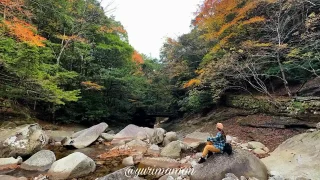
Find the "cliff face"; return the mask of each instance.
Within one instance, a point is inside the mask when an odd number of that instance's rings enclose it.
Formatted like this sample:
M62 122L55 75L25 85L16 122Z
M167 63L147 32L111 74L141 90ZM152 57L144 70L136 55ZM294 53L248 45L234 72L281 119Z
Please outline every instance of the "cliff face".
M224 104L229 107L239 108L241 109L252 110L256 112L269 114L276 115L286 116L296 118L303 121L320 122L320 97L296 97L292 99L280 97L276 98L272 103L269 99L265 97L261 97L245 95L226 95Z

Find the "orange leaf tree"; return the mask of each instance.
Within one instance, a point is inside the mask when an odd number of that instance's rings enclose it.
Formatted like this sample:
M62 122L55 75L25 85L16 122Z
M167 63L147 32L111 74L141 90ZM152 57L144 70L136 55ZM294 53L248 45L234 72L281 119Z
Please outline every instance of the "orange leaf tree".
M200 30L204 32L202 37L207 41L217 41L213 47L211 52L215 53L224 48L229 48L230 39L237 37L243 34L243 30L246 25L259 22L263 22L265 19L261 16L253 16L248 14L258 6L260 1L256 0L205 0L202 6L200 6L199 10L193 24Z
M37 29L33 26L23 21L16 18L14 18L13 21L9 21L5 20L4 22L7 27L8 27L9 31L10 34L15 37L19 40L25 42L26 42L31 45L40 46L45 46L43 42L45 39L45 38L36 34L35 35L36 30Z

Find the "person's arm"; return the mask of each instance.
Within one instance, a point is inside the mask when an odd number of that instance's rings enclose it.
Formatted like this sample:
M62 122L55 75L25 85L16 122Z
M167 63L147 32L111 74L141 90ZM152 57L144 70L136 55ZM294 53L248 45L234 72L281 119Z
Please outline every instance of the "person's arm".
M221 135L221 133L217 133L216 137L209 137L208 136L207 141L215 142Z

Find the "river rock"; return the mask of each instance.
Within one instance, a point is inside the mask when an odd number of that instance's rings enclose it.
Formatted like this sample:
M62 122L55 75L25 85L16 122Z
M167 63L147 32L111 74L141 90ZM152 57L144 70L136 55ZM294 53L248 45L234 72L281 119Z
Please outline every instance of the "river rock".
M47 150L41 150L22 163L20 167L22 169L33 171L44 171L48 170L51 166L56 160L55 154L51 151Z
M146 133L141 131L137 133L136 138L140 140L146 140L148 138Z
M114 138L115 135L114 134L102 133L101 132L101 137L107 141L107 142L111 142Z
M39 174L36 178L35 176L33 180L49 180L48 176L40 174L40 176Z
M187 135L183 140L183 142L189 146L190 147L194 149L197 149L200 145L201 144L205 144L207 139L210 135L209 133L195 132L192 133Z
M173 159L165 157L158 157L156 158L145 158L141 160L139 164L139 168L145 168L149 167L158 168L179 168L181 164L177 161Z
M143 178L137 177L135 177L134 168L128 167L126 168L124 168L107 175L103 177L98 178L95 180L143 180Z
M154 144L159 144L163 142L164 138L164 136L166 132L164 129L160 128L156 128L154 131L154 132L150 140L151 143Z
M243 176L242 177L241 175L240 180L247 180L247 178Z
M99 137L105 130L108 126L107 124L103 122L97 125L91 127L87 129L80 131L81 133L74 138L72 143L71 145L78 149L87 147L88 146L98 139ZM74 134L73 136L75 136Z
M83 129L81 130L80 130L76 132L71 135L71 138L74 138L72 139L76 138L87 130L89 129Z
M0 171L3 170L7 171L8 170L10 171L15 169L19 167L17 166L23 162L21 161L23 161L21 157L16 158L16 159L12 157L8 158L0 158Z
M148 148L147 153L154 156L159 156L160 152L160 149L158 145L152 144L154 145L152 145Z
M127 126L114 136L114 139L110 142L113 144L119 144L119 142L125 141L127 142L132 140L136 138L136 135L140 132L144 132L148 137L151 130L152 132L154 131L149 129L151 128L145 128L136 126L136 125L131 124Z
M67 131L53 130L52 130L48 130L44 132L48 135L48 136L51 142L61 142L64 138L69 137L75 132L71 131Z
M125 158L122 160L122 164L125 166L133 166L134 165L134 161L132 156L128 156L130 157Z
M29 180L25 177L17 177L6 175L0 175L0 179L3 180Z
M149 140L152 136L155 130L155 129L150 128L146 127L143 127L143 131L147 134L147 137Z
M158 179L161 180L176 180L180 177L178 175L174 174L169 174L171 175L167 174L165 175L164 175L160 178Z
M174 142L171 142L166 146L162 149L160 155L164 157L177 158L181 157L180 156L181 151L180 142L176 141L172 141Z
M170 142L178 140L178 138L176 132L167 132L165 135L163 142L163 146L165 146L169 144Z
M60 180L76 178L85 176L92 172L94 172L96 168L95 162L90 158L84 154L79 152L75 152L53 163L51 167L48 172L48 176L53 180Z
M226 135L226 142L229 143L235 143L239 140L237 139L239 138L235 137L229 135Z
M316 124L316 128L319 129L320 129L320 122Z
M250 141L252 142L248 142L248 148L253 149L262 149L266 147L265 145L260 142L254 141Z
M141 140L137 139L133 140L127 143L126 145L132 149L136 150L136 151L145 153L147 150L147 143Z
M226 177L222 180L239 180L238 177L231 173L228 173L224 176Z
M0 158L3 157L14 157L21 156L30 155L40 150L47 144L48 144L48 137L38 124L31 124L29 125L19 126L19 127L12 129L5 129L1 130L0 143Z
M11 158L0 158L0 168L1 170L1 166L16 165L21 164L23 160L22 159L21 157L16 157L18 158L9 157Z
M180 145L182 152L186 152L191 151L192 148L188 145L182 141L177 140L180 142Z
M304 177L307 179L319 179L320 175L320 169L319 171L320 163L320 131L316 131L312 133L305 133L297 135L287 140L280 145L271 153L269 157L263 158L262 160L265 164L273 176L281 176L290 180L299 177Z
M268 172L266 166L255 156L251 153L247 151L240 149L235 148L232 155L222 154L215 154L211 157L207 159L207 161L202 164L195 165L194 169L194 173L191 177L191 180L223 179L226 173L233 173L236 177L244 176L247 178L251 177L255 177L261 180L268 180Z
M252 152L258 155L264 155L268 153L262 149L258 148L259 149L254 149Z

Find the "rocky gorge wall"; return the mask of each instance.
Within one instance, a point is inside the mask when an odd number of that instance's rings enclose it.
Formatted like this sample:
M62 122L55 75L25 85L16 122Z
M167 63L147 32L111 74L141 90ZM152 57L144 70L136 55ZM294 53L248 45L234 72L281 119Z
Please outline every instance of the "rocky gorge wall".
M261 96L239 95L226 95L224 98L224 106L249 110L258 113L263 113L281 116L285 116L292 117L305 121L318 122L320 121L320 97L295 97L291 99L282 97L275 98L275 101L272 101L266 97Z

